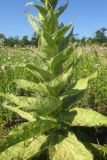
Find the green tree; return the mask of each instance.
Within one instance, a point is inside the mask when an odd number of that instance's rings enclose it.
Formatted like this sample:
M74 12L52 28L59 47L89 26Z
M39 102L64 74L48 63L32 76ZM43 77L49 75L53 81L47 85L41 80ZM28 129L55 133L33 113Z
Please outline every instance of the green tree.
M10 38L6 38L6 46L13 47L14 47L15 43L14 38L12 37L8 37Z
M96 41L97 41L102 44L103 42L104 44L107 40L106 33L107 29L105 28L101 28L101 29L96 31L96 33L95 37Z
M37 48L38 44L38 36L36 32L35 32L32 37L31 39L31 43L29 43L33 46L36 46Z
M5 41L6 38L4 34L0 33L0 39L4 39Z
M18 45L19 41L19 37L17 36L15 37L10 37L5 39L5 45L11 47L15 47L13 46Z
M23 47L30 45L30 40L29 42L28 36L22 36L24 37L20 40L19 44L22 48Z
M84 46L85 44L86 46L86 37L83 37L82 39L81 37L80 44Z

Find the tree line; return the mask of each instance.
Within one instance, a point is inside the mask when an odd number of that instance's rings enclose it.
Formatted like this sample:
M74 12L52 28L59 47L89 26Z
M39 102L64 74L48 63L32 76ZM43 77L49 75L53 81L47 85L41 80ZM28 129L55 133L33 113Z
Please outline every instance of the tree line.
M90 37L88 38L84 37L79 40L77 39L78 42L82 45L90 44L94 44L105 45L103 46L107 47L107 29L106 28L102 28L98 30L95 32L95 33L94 37Z
M29 41L29 37L26 35L21 38L23 39L19 39L19 37L18 36L14 37L8 37L8 38L3 34L1 32L0 37L0 39L3 39L4 41L4 45L7 46L11 47L18 46L20 47L31 46L37 47L38 45L38 36L35 32ZM77 38L77 35L79 34L72 35L71 42L72 44L72 41L77 41L79 45L93 44L97 44L107 46L107 30L106 28L102 28L100 29L95 32L95 36L93 37L85 38L87 37L80 38L82 39Z
M29 41L29 37L26 35L24 36L20 39L18 36L14 37L8 37L8 38L3 34L1 32L0 37L0 39L3 39L4 41L4 45L10 47L18 46L21 47L29 46L33 46L37 47L38 43L38 36L35 32L33 35L31 39Z

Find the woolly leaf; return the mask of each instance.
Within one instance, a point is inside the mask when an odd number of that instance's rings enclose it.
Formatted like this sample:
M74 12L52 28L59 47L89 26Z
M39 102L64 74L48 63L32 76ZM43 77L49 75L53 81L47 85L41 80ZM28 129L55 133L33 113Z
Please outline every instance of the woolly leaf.
M93 160L93 156L91 152L87 149L85 147L77 138L73 132L70 133L69 132L67 137L63 137L60 135L56 137L57 136L55 136L53 141L49 148L49 154L50 160L61 160L59 159L66 160L72 160L70 159L75 160Z
M38 73L44 81L48 82L49 81L53 79L54 77L52 74L45 70L40 68L35 65L31 64L27 64L27 66L26 64L27 68L33 71L39 72Z
M30 24L34 30L38 33L40 32L40 30L36 23L36 21L35 17L27 13L28 19Z
M59 51L61 52L62 51L68 46L72 43L72 40L74 36L73 35L73 31L74 27L73 27L68 35L65 37L60 41L59 42Z
M37 3L32 2L28 2L26 5L26 7L30 6L34 6L37 10L38 8L39 14L41 14L42 17L45 17L43 16L47 14L47 10L43 7L39 5L35 4Z
M76 90L85 90L86 89L88 85L88 81L92 79L97 77L97 72L96 72L92 74L86 78L83 78L79 80L78 81L76 85L73 89Z
M58 76L54 79L48 83L46 84L47 88L52 96L59 96L65 88L69 82L71 78L72 72L72 67L67 71Z
M32 122L36 120L32 114L33 113L28 113L24 111L21 110L21 109L8 105L4 105L5 109L6 107L7 109L12 111L16 113L24 119L25 119L30 122Z
M67 105L71 105L69 104L73 103L78 100L83 96L84 92L84 90L86 90L87 89L89 80L90 80L96 77L97 76L97 72L96 72L92 74L86 78L81 78L81 79L77 81L76 85L73 87L72 88L72 84L67 88L65 92L63 92L62 97L61 95L60 99L63 100L64 104Z
M75 109L72 109L68 112L66 113L61 115L62 119L62 121L64 121L68 123L72 126L76 126L91 127L95 126L99 127L103 126L107 126L107 117L97 112L92 110L92 109L77 108L73 108Z
M12 146L20 142L26 141L25 140L33 137L38 134L38 135L42 133L58 126L56 123L48 120L38 120L33 122L28 122L24 123L19 126L18 126L9 133L11 134L6 135L8 136L4 138L6 139L0 141L0 152L2 152Z
M1 160L5 160L20 159L26 160L30 159L35 156L39 154L44 148L41 148L44 143L46 142L47 138L47 136L43 135L39 135L41 136L31 138L17 144L9 148L0 154L0 158Z
M67 31L71 28L72 24L68 25L67 25L62 28L56 32L55 32L53 36L53 40L56 42L58 42L63 38Z
M68 5L68 3L66 4L65 5L58 8L55 12L55 13L57 16L58 17L64 12Z
M47 96L48 95L49 97L49 93L46 87L43 83L39 83L37 84L30 81L25 80L21 79L17 79L12 82L16 84L18 88L21 88L27 91L29 91L35 93L39 93L39 94Z
M43 27L44 27L47 32L48 30L48 33L52 34L58 30L58 20L56 15L55 14L53 9L50 9L47 14L44 20Z
M48 32L44 30L42 30L40 34L40 36L38 44L38 53L44 58L49 58L54 56L57 55L58 51L58 49L57 45L54 41L53 39L52 41L52 39Z
M13 108L13 111L17 111L18 114L18 109L23 109L23 110L28 112L32 112L36 115L38 116L42 116L47 115L53 112L62 106L62 103L58 98L54 97L46 97L38 98L38 99L35 97L27 97L15 96L11 94L4 94L2 95L3 97L7 102L8 103L12 103L13 105L17 105L17 109L16 107L10 107L8 107L8 109L10 108L12 111L12 108ZM26 112L25 115L23 111L23 117L24 115L23 119L26 115ZM20 110L19 114L21 112ZM28 118L30 118L29 116Z
M58 54L54 57L51 63L51 67L52 73L54 73L56 75L60 73L61 71L62 66L65 61L69 59L67 58L71 57L69 56L72 55L77 44L78 43L75 43L71 46L70 46Z

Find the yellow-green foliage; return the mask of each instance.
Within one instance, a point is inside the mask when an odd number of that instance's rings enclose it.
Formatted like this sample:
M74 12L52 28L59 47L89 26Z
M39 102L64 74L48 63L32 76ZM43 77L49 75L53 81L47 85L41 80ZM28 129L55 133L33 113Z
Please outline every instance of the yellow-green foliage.
M58 18L60 14L64 11L67 6L67 4L63 6L56 10L52 7L49 0L46 0L44 6L40 6L35 3L30 2L26 5L27 7L30 5L35 7L39 12L38 18L33 16L27 11L26 13L30 22L34 29L38 32L39 36L38 49L37 47L36 56L39 63L31 63L26 65L26 69L35 77L34 81L25 80L24 78L16 79L12 80L9 86L15 85L19 90L23 89L27 94L20 95L11 93L11 88L8 93L0 93L1 98L3 107L14 112L22 117L26 121L12 129L6 137L0 141L0 159L6 160L19 159L27 160L37 156L44 151L48 153L50 160L61 160L59 159L68 160L94 160L96 155L93 151L93 147L87 139L83 141L77 138L78 137L73 130L73 126L80 127L98 127L103 126L107 127L107 117L96 112L92 110L80 108L75 108L71 109L70 107L73 102L82 97L84 93L87 88L89 80L93 79L97 76L97 72L92 73L92 74L78 80L75 80L75 84L72 80L75 69L81 59L82 55L80 54L75 54L75 51L77 44L69 44L69 37L73 35L67 35L66 37L66 33L69 29L68 25L59 29ZM98 154L96 156L102 156L97 149ZM39 23L39 28L35 21L35 20Z

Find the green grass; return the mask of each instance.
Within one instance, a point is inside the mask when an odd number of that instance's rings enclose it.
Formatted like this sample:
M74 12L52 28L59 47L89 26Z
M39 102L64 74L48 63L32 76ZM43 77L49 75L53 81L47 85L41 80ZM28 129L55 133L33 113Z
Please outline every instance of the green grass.
M34 61L35 61L35 56L36 54L34 49L34 52L31 52L33 51L27 48L17 48L15 49L5 48L1 50L0 51L0 92L2 91L4 92L8 90L8 85L13 79L20 78L25 78L25 79L29 77L30 75L27 70L26 70L24 66L25 66L27 62L28 63Z

